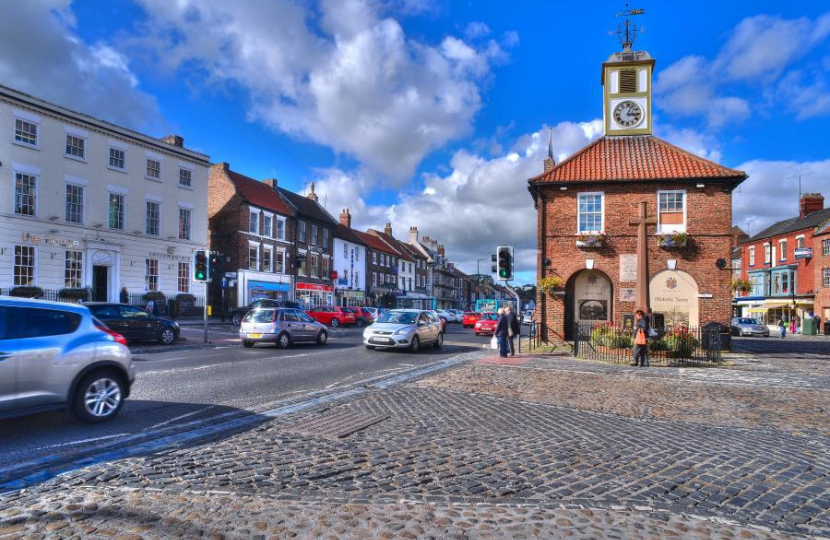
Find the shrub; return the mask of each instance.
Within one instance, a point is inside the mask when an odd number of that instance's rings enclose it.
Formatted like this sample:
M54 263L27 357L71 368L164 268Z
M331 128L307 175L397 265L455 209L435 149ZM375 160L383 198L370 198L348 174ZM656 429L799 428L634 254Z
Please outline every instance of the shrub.
M9 295L13 297L30 298L43 298L44 292L42 288L31 286L19 286L11 289Z
M634 342L632 337L613 325L609 324L595 327L591 330L590 340L592 345L595 347L620 348L629 348L633 347Z
M151 300L157 303L161 303L165 301L166 298L163 292L159 291L149 291L143 294L143 300L147 302Z
M87 301L90 297L90 290L86 288L64 288L59 290L58 295L61 298Z
M678 357L684 357L691 356L694 351L700 344L699 340L685 327L678 327L668 331L663 338L664 343L667 351Z
M187 293L181 293L176 296L176 300L183 302L195 302L196 299L194 295Z

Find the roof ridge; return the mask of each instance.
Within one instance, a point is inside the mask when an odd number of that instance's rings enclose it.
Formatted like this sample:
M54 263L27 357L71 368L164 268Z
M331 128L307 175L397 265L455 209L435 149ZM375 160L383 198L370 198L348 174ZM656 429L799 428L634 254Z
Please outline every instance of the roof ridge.
M602 135L579 150L569 156L559 163L555 164L553 168L543 172L538 175L531 177L530 181L534 181L540 177L548 174L562 167L577 157L585 153L591 148L607 137L606 135Z

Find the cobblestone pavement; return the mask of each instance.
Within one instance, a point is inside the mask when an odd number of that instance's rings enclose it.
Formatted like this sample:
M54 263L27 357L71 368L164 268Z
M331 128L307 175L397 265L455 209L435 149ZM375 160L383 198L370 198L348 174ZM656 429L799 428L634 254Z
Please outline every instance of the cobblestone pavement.
M780 357L738 358L730 369L638 369L560 358L529 358L521 365L478 364L459 368L413 384L373 391L339 406L278 419L241 434L199 446L98 465L66 474L29 490L0 497L0 538L39 538L51 530L62 536L143 538L196 537L223 534L228 537L509 538L782 538L830 534L830 437L827 432L826 356L819 352L795 366ZM343 438L307 431L304 420L345 414L372 415L385 420Z

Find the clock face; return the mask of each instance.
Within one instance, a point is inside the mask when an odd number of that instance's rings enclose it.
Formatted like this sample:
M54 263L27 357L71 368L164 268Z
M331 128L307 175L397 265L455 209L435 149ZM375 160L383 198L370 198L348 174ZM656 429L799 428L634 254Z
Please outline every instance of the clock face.
M623 101L614 108L613 117L617 124L623 127L632 127L638 125L641 121L643 117L643 112L640 106L635 101Z

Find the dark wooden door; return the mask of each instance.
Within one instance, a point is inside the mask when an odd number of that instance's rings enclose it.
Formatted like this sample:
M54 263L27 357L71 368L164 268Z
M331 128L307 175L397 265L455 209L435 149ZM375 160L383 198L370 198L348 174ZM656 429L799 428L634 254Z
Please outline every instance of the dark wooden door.
M93 266L92 286L93 292L93 301L105 302L108 301L108 267L102 266Z

